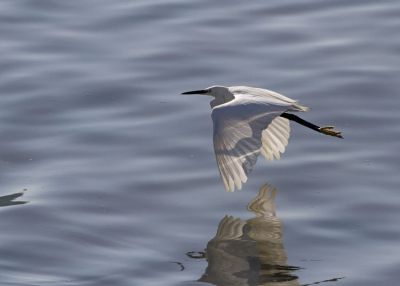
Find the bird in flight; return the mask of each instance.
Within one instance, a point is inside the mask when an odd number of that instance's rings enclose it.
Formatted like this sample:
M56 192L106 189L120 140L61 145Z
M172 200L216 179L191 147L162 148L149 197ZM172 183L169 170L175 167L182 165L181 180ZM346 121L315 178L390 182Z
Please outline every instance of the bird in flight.
M333 130L333 126L320 127L306 121L295 115L287 112L306 112L308 108L300 105L294 100L272 91L264 89L242 86L225 87L221 86L212 86L205 89L186 92L181 94L201 94L214 97L210 103L212 110L214 151L221 178L226 191L234 192L235 186L240 190L246 181L254 166L260 153L269 161L280 158L280 153L284 153L290 134L289 120L294 121L320 133L341 138L341 132Z

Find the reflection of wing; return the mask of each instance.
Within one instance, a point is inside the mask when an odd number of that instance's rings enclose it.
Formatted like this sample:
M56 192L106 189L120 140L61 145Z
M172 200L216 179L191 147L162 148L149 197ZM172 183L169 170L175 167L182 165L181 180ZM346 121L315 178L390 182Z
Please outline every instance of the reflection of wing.
M207 243L206 254L208 265L205 274L201 277L199 281L206 282L216 285L230 285L247 286L251 277L256 277L259 270L256 263L258 254L257 242L243 237L243 227L247 224L239 218L235 219L231 216L225 216L219 224L216 236Z
M208 266L199 281L223 286L228 285L252 286L255 285L296 286L300 285L295 274L292 273L300 268L287 265L287 258L282 239L283 235L282 224L281 220L275 216L273 201L275 197L277 190L272 188L269 184L265 184L260 190L258 196L251 201L247 206L248 210L258 215L244 222L239 218L235 219L231 216L225 216L221 221L218 227L217 233L213 239L211 239L207 245L205 256L207 258Z
M218 228L217 233L213 240L231 240L240 238L243 234L243 230L242 229L243 227L246 223L242 221L239 218L235 220L232 216L225 216L221 221Z
M246 182L248 176L257 160L262 144L266 144L266 148L263 147L264 153L269 154L269 149L277 157L279 157L279 153L286 144L279 142L285 142L284 138L288 138L287 133L287 128L284 127L284 121L279 120L273 123L271 131L268 129L264 135L263 130L267 128L274 119L287 110L291 108L292 103L269 99L264 97L236 94L234 100L224 104L214 107L212 111L212 116L214 127L214 148L217 162L222 180L226 190L234 191L234 184L240 190L242 186L242 182ZM284 135L278 135L277 132L286 131Z
M206 253L208 265L205 273L198 281L206 282L216 285L233 285L248 286L252 285L300 286L296 276L290 272L300 269L297 267L287 266L287 257L282 240L283 235L282 222L275 215L273 208L273 203L276 193L276 189L272 189L271 185L265 184L260 190L258 196L251 201L247 206L249 210L257 214L257 216L246 221L243 221L239 218L235 219L231 216L225 216L221 221L218 228L216 236L207 244Z
M273 201L276 195L277 189L275 188L272 189L270 195L268 196L269 192L272 187L267 183L268 184L263 185L260 190L258 196L253 199L247 206L247 210L253 213L258 217L265 217L276 216L275 210L274 209L275 205L273 205Z

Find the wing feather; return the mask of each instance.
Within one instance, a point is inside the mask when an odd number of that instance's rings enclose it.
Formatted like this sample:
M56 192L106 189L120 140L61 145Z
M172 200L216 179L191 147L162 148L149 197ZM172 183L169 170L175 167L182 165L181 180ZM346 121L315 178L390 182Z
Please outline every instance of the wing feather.
M242 182L246 182L249 174L252 170L261 152L267 160L273 160L273 156L279 158L279 151L284 150L285 141L281 142L282 138L289 138L285 135L281 136L277 135L282 129L288 134L287 130L283 124L279 121L273 125L273 131L266 128L270 125L278 118L280 114L291 108L291 103L281 102L277 103L273 102L264 97L247 95L235 94L235 99L226 103L214 107L212 111L212 116L214 128L214 147L217 163L224 186L227 191L234 192L235 184L239 191L242 187Z
M270 132L271 136L275 143L279 151L282 153L285 151L285 146L279 137L279 136L275 131L272 125L266 129Z
M273 138L273 136L269 130L267 129L265 129L263 134L266 134L266 137L269 143L269 145L274 156L279 160L280 158L279 150L277 144Z
M273 160L273 155L270 147L268 142L266 141L265 137L262 137L262 147L261 152L266 160L270 161L271 163Z
M285 153L285 147L287 146L290 135L290 129L289 120L285 118L281 117L276 117L268 126L262 133L262 148L263 152L262 153L266 160L273 161L274 157L279 160L280 158L280 153ZM270 156L271 152L274 156Z

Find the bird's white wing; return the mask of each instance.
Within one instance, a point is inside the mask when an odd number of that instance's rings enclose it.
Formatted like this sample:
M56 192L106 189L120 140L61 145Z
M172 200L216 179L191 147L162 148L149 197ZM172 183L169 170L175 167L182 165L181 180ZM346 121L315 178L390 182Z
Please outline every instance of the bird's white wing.
M291 107L291 103L281 102L273 102L263 97L237 94L234 100L220 105L213 108L212 112L212 116L214 128L214 147L217 163L224 186L227 191L233 192L235 184L239 191L242 186L242 182L246 182L248 176L256 162L262 145L262 136L263 130L267 128L272 121Z
M304 112L308 110L308 108L303 106L299 105L297 101L289 98L283 95L270 90L258 88L243 86L232 86L234 87L229 87L229 91L234 94L250 94L254 96L258 96L265 97L271 102L278 102L276 103L282 102L286 103L291 104L290 112L291 111L302 111Z
M279 160L280 158L280 153L284 153L285 147L288 143L288 140L290 136L290 129L289 120L285 118L281 117L276 117L268 126L262 133L262 145L261 152L264 157L269 161L273 161L274 157Z

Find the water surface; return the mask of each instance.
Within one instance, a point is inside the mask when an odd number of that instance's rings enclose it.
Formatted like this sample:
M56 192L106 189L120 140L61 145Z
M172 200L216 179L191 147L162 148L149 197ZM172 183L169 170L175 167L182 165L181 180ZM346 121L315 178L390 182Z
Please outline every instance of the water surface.
M20 1L0 2L0 96L0 229L0 285L210 285L258 285L302 285L320 282L324 285L396 285L399 280L400 254L398 222L400 218L399 173L400 41L400 4L396 1L220 1L82 1ZM344 140L322 135L293 123L290 142L280 161L269 163L261 157L243 190L228 194L224 191L214 158L209 98L202 96L180 96L183 92L215 85L245 85L272 89L312 108L303 118L320 126L333 125L343 133ZM280 190L275 193L273 215L256 215L247 210L247 205L259 196L259 190L267 183ZM242 227L232 236L223 236L227 245L221 249L217 238L225 219ZM219 269L221 262L231 266L225 272Z

